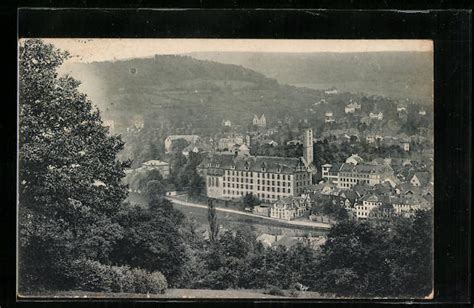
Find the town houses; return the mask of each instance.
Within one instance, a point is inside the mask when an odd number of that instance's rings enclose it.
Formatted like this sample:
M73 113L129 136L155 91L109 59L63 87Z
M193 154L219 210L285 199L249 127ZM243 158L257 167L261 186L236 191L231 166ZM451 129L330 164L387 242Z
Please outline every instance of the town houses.
M422 119L419 109L406 103L392 105L392 110L375 105L366 106L366 99L355 98L341 101L339 105L330 104L331 96L311 104L313 111L319 109L319 113L309 113L305 116L289 115L277 117L269 124L266 114L251 114L242 125L238 120L227 120L228 115L221 116L218 123L220 129L214 133L200 136L192 134L170 135L165 140L165 153L170 154L174 144L181 140L186 141L182 154L188 157L192 153L199 154L202 160L197 167L198 173L205 181L203 196L229 204L243 204L245 198L250 195L258 200L258 205L245 206L245 211L257 215L280 220L299 220L328 219L316 209L321 205L342 208L354 219L364 220L379 219L390 219L397 216L412 216L416 211L430 209L433 204L433 153L429 133L420 134L403 130L398 125L405 123L397 116L401 113ZM328 154L338 160L314 159L320 152L313 146L318 143L325 144L336 152ZM310 117L316 117L320 121L316 137L312 126L315 120ZM343 159L338 152L342 147L346 151L355 150Z
M277 200L270 208L270 217L286 220L292 220L298 217L301 217L309 212L310 206L310 200L308 196L304 196L300 197L287 197L284 199Z
M364 163L355 164L351 163L336 163L334 164L326 164L322 166L322 178L336 184L338 188L349 189L359 184L366 184L372 186L382 183L386 178L390 178L393 174L393 171L390 166Z
M254 115L253 122L252 122L254 126L265 128L267 124L266 119L264 114L262 114L262 116L260 118L256 115Z
M361 104L356 102L352 102L352 99L351 101L345 108L345 113L348 114L352 114L361 109Z

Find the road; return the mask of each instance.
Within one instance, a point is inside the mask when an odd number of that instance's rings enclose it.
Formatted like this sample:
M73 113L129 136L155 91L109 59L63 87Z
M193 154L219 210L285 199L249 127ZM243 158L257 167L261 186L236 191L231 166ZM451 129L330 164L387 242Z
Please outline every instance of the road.
M240 215L253 217L261 219L269 220L284 224L297 226L312 227L318 229L330 229L331 225L326 223L307 221L294 220L292 221L282 220L270 217L258 215L251 213L225 208L215 207L216 211L231 213ZM165 197L171 202L185 206L198 208L207 209L207 205L198 204L185 201L169 197Z

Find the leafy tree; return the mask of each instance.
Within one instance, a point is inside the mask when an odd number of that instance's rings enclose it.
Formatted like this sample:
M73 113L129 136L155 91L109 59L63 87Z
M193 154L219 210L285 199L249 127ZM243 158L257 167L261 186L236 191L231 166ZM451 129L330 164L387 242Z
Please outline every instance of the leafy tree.
M216 210L213 203L213 200L209 198L208 201L208 216L209 230L210 230L209 234L209 238L211 242L212 243L216 242L218 237L219 227L217 220L217 215Z
M84 95L78 91L79 82L68 76L58 77L57 69L69 55L37 39L22 41L19 50L19 233L19 271L20 290L27 288L68 288L68 280L63 278L73 260L84 258L106 262L114 243L122 237L122 227L112 219L127 194L126 187L121 182L126 164L116 160L117 153L124 147L119 137L110 135L107 128L103 126L99 112Z
M159 271L163 273L168 281L171 285L175 284L182 272L182 268L186 260L184 240L179 230L184 222L184 214L173 208L171 202L165 199L151 201L148 208L145 209L137 206L128 208L122 211L118 219L121 225L125 228L123 238L119 240L114 248L112 260L116 263L123 265L128 265L141 268L150 271Z
M164 195L166 189L165 186L165 182L161 174L158 170L149 170L139 179L138 183L139 189L145 197L149 202L153 200L158 199Z
M261 204L261 202L258 197L254 196L253 193L249 193L244 196L242 201L244 206L246 207L250 207L252 208L257 205Z
M431 293L432 289L433 249L433 222L432 211L417 211L413 219L399 219L394 222L394 235L391 241L392 246L390 250L391 261L392 259L390 278L394 294L405 294L416 297L426 296Z
M189 196L192 197L196 197L200 196L203 192L205 187L205 181L196 171L191 174L189 182Z

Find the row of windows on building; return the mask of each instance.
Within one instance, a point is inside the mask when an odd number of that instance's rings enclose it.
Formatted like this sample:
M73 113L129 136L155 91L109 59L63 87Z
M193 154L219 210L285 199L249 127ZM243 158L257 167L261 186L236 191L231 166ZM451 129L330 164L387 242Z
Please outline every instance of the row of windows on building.
M291 181L284 181L276 180L278 181L272 180L263 180L257 179L257 184L261 184L265 185L265 182L267 185L290 186L291 186ZM243 178L224 177L224 186L226 182L225 181L231 182L244 183L248 183L253 184L253 179Z
M285 193L291 193L291 187L285 188L277 187L257 186L257 190L260 191L268 191L280 193L280 192ZM254 185L242 184L233 184L235 183L229 184L223 183L223 187L226 188L240 189L253 190Z
M261 200L265 202L273 199L274 200L278 200L282 197L287 197L273 194L259 193L257 193L256 196ZM224 195L241 196L252 193L250 192L252 191L239 191L229 190L225 190L223 191Z
M207 183L208 187L218 187L219 185L219 177L208 177Z
M292 175L283 174L265 173L261 173L255 172L258 178L275 179L290 180L292 179ZM252 177L254 176L254 172L226 170L225 171L225 175L239 176L244 177ZM294 176L295 176L297 180L305 179L309 177L309 174L303 173L299 174L295 174Z
M370 177L369 174L352 173L346 173L343 172L339 173L339 176L351 177L360 178L368 178ZM337 175L336 173L335 175Z

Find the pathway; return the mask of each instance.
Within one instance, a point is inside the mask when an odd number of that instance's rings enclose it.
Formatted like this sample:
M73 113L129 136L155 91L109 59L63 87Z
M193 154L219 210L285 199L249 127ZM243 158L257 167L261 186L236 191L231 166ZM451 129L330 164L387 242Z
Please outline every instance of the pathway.
M277 222L290 225L299 226L311 227L319 229L327 229L331 228L331 225L327 223L316 222L310 221L293 220L293 221L282 220L270 217L258 215L251 213L230 209L225 208L215 207L216 211L231 213L241 215L247 216L274 221ZM171 202L185 206L206 209L208 208L207 205L198 204L185 201L169 197L165 197Z

